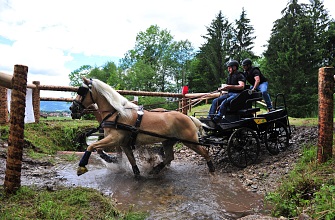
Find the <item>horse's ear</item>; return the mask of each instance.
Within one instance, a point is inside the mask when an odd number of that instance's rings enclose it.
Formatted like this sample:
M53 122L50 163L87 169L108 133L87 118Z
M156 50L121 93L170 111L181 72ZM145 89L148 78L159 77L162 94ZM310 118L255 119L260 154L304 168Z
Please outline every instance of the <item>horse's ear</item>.
M90 80L85 77L82 77L83 82L87 85L89 85L90 84Z

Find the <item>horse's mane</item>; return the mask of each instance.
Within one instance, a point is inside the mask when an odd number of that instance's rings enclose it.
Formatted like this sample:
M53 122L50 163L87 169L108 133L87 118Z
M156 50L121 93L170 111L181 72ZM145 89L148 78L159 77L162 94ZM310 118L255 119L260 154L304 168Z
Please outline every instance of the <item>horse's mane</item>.
M110 86L103 82L97 79L93 79L95 80L92 80L92 87L100 94L106 98L106 99L113 107L116 110L120 113L121 117L123 116L129 119L132 115L132 109L138 109L138 106L127 99L121 95L115 90Z

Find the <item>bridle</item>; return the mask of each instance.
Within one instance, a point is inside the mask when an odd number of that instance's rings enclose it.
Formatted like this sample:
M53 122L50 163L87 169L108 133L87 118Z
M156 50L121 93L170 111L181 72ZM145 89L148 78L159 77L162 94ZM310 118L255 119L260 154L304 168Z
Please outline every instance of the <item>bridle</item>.
M89 82L88 87L84 86L80 86L77 91L77 94L81 97L79 101L75 99L76 100L73 100L72 104L70 107L71 115L72 119L80 119L83 114L85 109L88 109L82 103L84 99L85 99L88 93L90 94L90 97L93 103L94 104L95 104L95 100L93 99L92 90L91 92L92 83L92 79L90 79L90 84Z

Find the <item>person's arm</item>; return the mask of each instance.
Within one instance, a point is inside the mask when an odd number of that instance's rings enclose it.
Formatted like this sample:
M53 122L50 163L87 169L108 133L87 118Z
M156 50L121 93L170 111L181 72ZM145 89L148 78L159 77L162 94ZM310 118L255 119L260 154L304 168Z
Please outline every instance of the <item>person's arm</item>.
M227 85L222 89L225 90L243 90L245 86L245 83L242 81L238 81L239 85Z
M253 86L252 90L256 90L260 83L260 77L259 76L255 76L255 78L254 76L255 82Z

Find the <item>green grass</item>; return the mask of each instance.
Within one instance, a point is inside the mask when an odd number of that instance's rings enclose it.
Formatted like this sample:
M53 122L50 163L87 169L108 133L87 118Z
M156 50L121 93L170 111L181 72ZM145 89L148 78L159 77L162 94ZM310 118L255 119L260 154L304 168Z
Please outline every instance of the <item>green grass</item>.
M302 213L306 213L313 219L325 219L330 220L335 218L335 175L334 173L335 161L332 159L325 163L321 164L317 162L317 146L305 146L302 156L294 169L289 173L288 177L281 180L281 185L277 190L266 195L266 201L272 208L272 215L276 217L283 216L289 218L295 218Z
M45 154L54 154L58 151L76 151L78 148L78 144L76 140L77 135L87 129L91 128L95 128L98 126L98 122L93 120L41 120L40 123L33 123L25 124L24 137L26 146L34 150L29 152L31 157L38 158L40 153L42 157ZM5 126L1 126L0 131L2 139L8 139L9 131L9 125Z
M94 219L132 219L137 220L144 219L147 215L146 213L126 212L123 213L118 211L115 207L115 202L111 199L113 198L102 195L99 191L87 188L78 187L74 188L65 188L53 191L49 191L30 187L23 186L13 195L6 196L3 189L0 189L0 213L1 219L21 219L37 219L35 220L54 219L60 220L77 219L87 220Z

